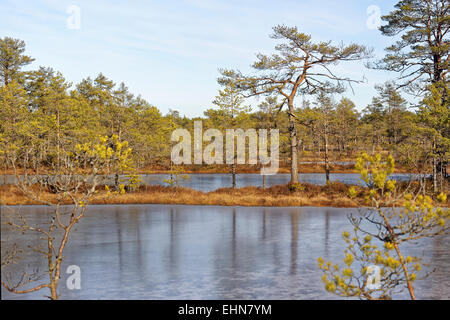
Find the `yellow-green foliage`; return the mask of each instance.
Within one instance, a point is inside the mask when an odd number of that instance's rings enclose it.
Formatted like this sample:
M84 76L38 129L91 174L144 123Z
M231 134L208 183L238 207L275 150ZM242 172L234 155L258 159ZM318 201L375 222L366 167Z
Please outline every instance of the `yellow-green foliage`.
M127 176L128 178L128 188L133 191L138 189L139 187L142 183L143 182L140 175L135 174L131 174Z
M386 188L392 191L395 186L395 182L388 183L387 177L394 172L395 162L392 156L389 155L383 162L381 154L378 154L371 156L364 152L357 160L355 165L355 169L359 172L363 181L371 188L382 190Z
M164 179L163 182L167 183L170 187L177 187L180 185L181 181L186 181L190 179L189 175L185 173L184 169L181 167L173 167L169 172L170 176L168 179Z
M347 245L342 265L325 262L323 258L318 258L318 266L322 270L323 274L322 280L326 290L343 297L357 297L365 299L385 299L391 296L394 290L403 279L403 272L402 265L394 250L393 243L385 242L381 248L373 242L373 237L370 235L361 236L355 231L354 237L350 237L350 232L344 232L343 237ZM416 280L417 276L415 272L419 272L421 268L420 258L408 256L404 261L406 268L413 271L409 275L410 282ZM371 266L375 266L379 267L380 282L378 286L374 286L375 282L369 283L369 279L376 280L370 276L374 274L369 271Z
M354 186L353 186L349 188L348 191L349 195L352 199L357 197L358 193L358 192Z
M300 191L304 191L305 189L305 187L300 183L292 183L294 184L289 184L289 190L295 192Z
M104 165L98 168L104 171L110 171L104 173L121 173L133 169L133 162L131 157L132 149L128 145L128 141L119 141L117 135L114 135L110 138L104 136L100 136L97 143L88 142L86 143L76 145L74 155L77 162L80 163L82 158L84 162L92 164L94 163ZM87 157L89 161L85 161Z
M318 259L319 268L323 271L322 279L327 291L346 297L357 297L365 299L384 299L391 298L393 293L400 285L409 284L408 288L410 295L414 298L414 290L411 283L418 278L418 272L422 271L421 257L402 256L401 244L426 237L435 237L449 230L450 210L434 206L431 197L407 193L394 197L397 193L396 182L387 178L394 170L394 160L390 155L384 161L380 154L372 156L364 154L357 160L356 167L361 175L361 179L367 183L369 190L366 196L369 206L366 211L362 212L361 217L352 217L351 221L354 227L354 234L352 238L347 230L342 235L347 245L342 267L331 262L325 262L323 258ZM374 267L379 268L379 282L376 286L369 282L373 275L367 271ZM444 193L440 193L437 198L441 203L446 203L448 196ZM362 224L373 224L376 231L370 233L365 230L371 230ZM356 188L349 188L350 197L357 197Z

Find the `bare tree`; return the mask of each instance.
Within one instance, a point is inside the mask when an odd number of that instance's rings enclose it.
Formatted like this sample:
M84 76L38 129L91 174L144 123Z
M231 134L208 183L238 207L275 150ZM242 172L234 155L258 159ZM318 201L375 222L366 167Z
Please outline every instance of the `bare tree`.
M97 193L100 186L104 186L107 190L108 175L119 170L130 169L131 162L130 157L131 151L126 142L119 142L117 135L111 138L101 137L99 143L78 144L74 150L66 150L60 147L56 156L45 174L33 171L33 159L37 154L35 145L23 146L23 149L10 149L5 153L10 165L14 170L18 188L27 198L50 208L47 221L40 224L32 223L16 209L11 209L11 213L2 222L13 231L23 234L28 233L36 233L45 244L41 246L33 243L24 248L20 248L14 243L10 246L2 246L2 284L8 291L18 294L23 294L37 291L47 287L50 291L49 299L55 300L59 297L57 289L61 275L61 266L64 258L63 253L69 241L69 237L74 227L85 215L87 206ZM25 254L38 253L44 257L47 266L44 272L37 270L25 271L14 280L10 273L5 269L14 269L16 264ZM46 276L49 281L41 282ZM123 184L121 190L125 190Z
M400 192L396 186L396 181L386 179L394 171L394 159L389 156L384 162L380 154L372 156L364 154L357 161L356 167L369 188L365 195L369 205L360 216L349 216L354 232L352 237L349 232L343 232L343 237L347 244L343 266L326 262L322 258L318 259L319 267L324 273L322 280L325 284L326 290L343 297L356 297L369 300L382 299L391 299L394 294L406 288L412 300L416 299L413 283L420 278L425 278L430 274L422 271L422 258L417 256L406 256L402 248L403 244L425 238L431 238L449 232L450 210L435 206L431 197L420 195L420 191L414 195L407 190ZM447 195L442 193L436 198L442 203L447 203ZM357 190L351 187L350 192L351 196L357 196Z
M323 42L313 43L309 35L298 32L297 27L288 27L281 24L273 28L273 39L285 41L274 48L278 52L271 55L257 54L257 61L251 66L258 72L253 75L244 75L239 71L220 69L222 76L218 80L220 84L226 84L232 82L243 92L245 97L264 95L281 95L282 99L281 108L287 104L289 119L289 129L291 145L291 184L298 183L297 136L295 125L294 105L295 97L300 94L311 94L320 89L326 92L342 92L345 85L356 81L347 77L341 77L332 70L332 66L344 61L356 61L370 57L371 53L366 47L355 44L346 45L342 44L334 45L329 42Z

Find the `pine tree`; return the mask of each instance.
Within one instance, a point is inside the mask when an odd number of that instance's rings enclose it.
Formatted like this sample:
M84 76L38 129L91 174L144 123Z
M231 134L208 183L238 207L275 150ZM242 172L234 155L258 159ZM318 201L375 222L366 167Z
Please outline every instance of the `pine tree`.
M25 50L25 44L23 40L16 39L9 37L0 38L0 80L4 86L7 86L11 81L15 80L19 82L23 81L23 73L21 70L22 67L27 65L31 63L34 59L30 57L23 54Z

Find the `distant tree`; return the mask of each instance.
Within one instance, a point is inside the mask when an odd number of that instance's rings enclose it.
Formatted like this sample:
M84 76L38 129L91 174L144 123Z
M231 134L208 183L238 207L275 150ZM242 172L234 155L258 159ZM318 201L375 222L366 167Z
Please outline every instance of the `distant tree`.
M402 129L405 129L402 125L403 116L406 110L406 101L399 93L396 89L393 83L388 82L383 85L377 85L376 90L378 91L377 102L380 103L383 109L384 113L386 133L384 134L387 136L389 145L396 146L400 142Z
M72 83L67 82L61 73L49 68L40 67L38 70L29 72L24 86L27 91L30 98L30 107L33 119L39 122L41 128L36 138L40 140L40 165L46 167L55 159L61 159L58 155L61 150L65 148L74 147L76 143L74 139L80 143L88 140L99 134L97 123L93 122L95 115L89 108L86 101L78 100L67 92Z
M432 145L433 175L433 190L436 194L438 190L438 180L440 183L440 190L444 192L444 171L450 158L450 88L447 86L445 93L442 93L441 89L434 85L429 86L429 92L425 97L422 104L419 108L418 115L424 130L430 138Z
M19 70L24 66L30 64L34 59L30 57L23 54L25 50L25 44L23 40L16 39L9 37L0 38L0 80L5 87L13 80L20 82L22 78L22 72Z
M317 127L317 113L313 109L309 101L304 101L301 107L297 108L295 116L296 120L296 128L299 139L299 143L304 155L308 152L314 153L315 150L317 150L317 156L320 157L321 155L321 140L318 134Z
M163 180L163 182L167 184L170 187L179 187L181 184L181 182L186 181L190 179L189 175L184 172L183 168L177 166L175 167L171 166L169 173L170 174L169 178Z
M297 121L308 130L319 136L323 143L324 149L324 163L326 181L327 185L330 181L330 169L329 160L330 156L329 152L331 139L332 136L336 135L336 113L335 104L330 96L320 90L317 95L316 100L312 103L315 107L311 108L307 107L307 108L298 110L297 117Z
M12 81L6 86L0 86L0 141L5 145L13 145L22 139L27 139L23 135L23 131L28 131L27 127L33 127L30 123L32 116L29 111L28 106L30 103L26 92L16 81ZM4 153L0 152L0 163L4 170L4 181L6 185L6 175L8 167L8 163Z
M251 111L250 107L243 105L243 97L235 87L233 83L229 83L223 90L219 90L219 94L214 99L213 103L219 107L220 112L216 113L217 118L216 122L220 123L220 129L224 130L229 129L240 129L245 127L249 117L248 113ZM233 162L231 165L232 173L232 187L236 189L236 160L237 156L235 151ZM233 144L236 148L234 142Z
M258 120L259 120L255 127L269 130L277 128L280 123L280 112L282 105L279 104L277 97L267 96L265 100L258 105L259 111L258 116L259 114ZM265 168L262 164L263 169L262 180L263 178L262 184L263 188L266 188L266 176L264 173Z
M134 102L134 96L128 90L128 89L122 81L117 89L112 92L113 97L114 101L111 105L108 114L110 116L111 126L111 130L112 134L117 134L119 141L123 139L124 133L126 134L130 127L134 125L130 120L132 119L131 114L129 114L133 112L132 108L135 107Z
M403 162L405 160L401 155L401 151L404 143L408 143L408 138L412 135L413 121L413 114L407 110L406 101L400 94L392 82L388 82L382 85L375 85L378 95L372 99L372 103L363 111L364 113L362 120L363 124L363 132L369 133L365 135L371 136L372 154L374 154L376 149L388 150L397 158ZM364 140L364 134L360 137Z
M336 137L340 155L343 155L344 152L353 152L356 145L356 140L359 136L359 114L353 101L347 98L342 98L336 106L335 119L335 123Z
M138 163L142 166L150 164L161 164L170 157L170 143L171 127L168 119L162 116L160 111L156 107L151 105L144 100L138 97L133 108L133 112L129 114L130 125L126 134L126 138L133 147L134 157Z
M260 119L259 126L266 129L277 128L277 122L280 109L280 105L278 101L277 97L268 96L265 100L258 105L261 117Z
M321 90L328 92L343 92L344 84L354 82L351 78L337 76L330 68L342 61L357 61L370 56L370 51L365 47L355 44L346 46L342 44L335 46L328 42L313 43L311 37L303 33L298 32L297 28L280 25L273 28L274 32L271 38L285 41L274 48L278 53L270 55L258 54L257 60L252 66L258 73L247 76L238 71L222 69L220 78L218 80L220 84L234 83L236 87L247 97L261 95L279 95L282 99L282 105L287 105L289 118L289 126L291 149L291 184L298 184L298 155L297 146L298 142L295 124L295 96L302 94L311 94Z
M365 140L369 139L369 144L367 144L371 146L371 151L372 155L376 153L377 150L381 150L385 143L386 133L386 129L385 112L384 107L380 100L376 97L372 97L372 103L368 105L364 110L363 108L363 114L361 120L362 126L361 128L363 132L362 137L365 137L364 141Z

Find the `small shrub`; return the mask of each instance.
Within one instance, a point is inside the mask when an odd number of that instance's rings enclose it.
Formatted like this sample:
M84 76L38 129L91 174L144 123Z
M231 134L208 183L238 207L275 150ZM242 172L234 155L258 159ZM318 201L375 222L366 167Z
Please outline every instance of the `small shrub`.
M304 191L305 190L305 186L301 185L303 184L297 183L293 183L295 184L290 184L289 186L289 190L292 192Z

